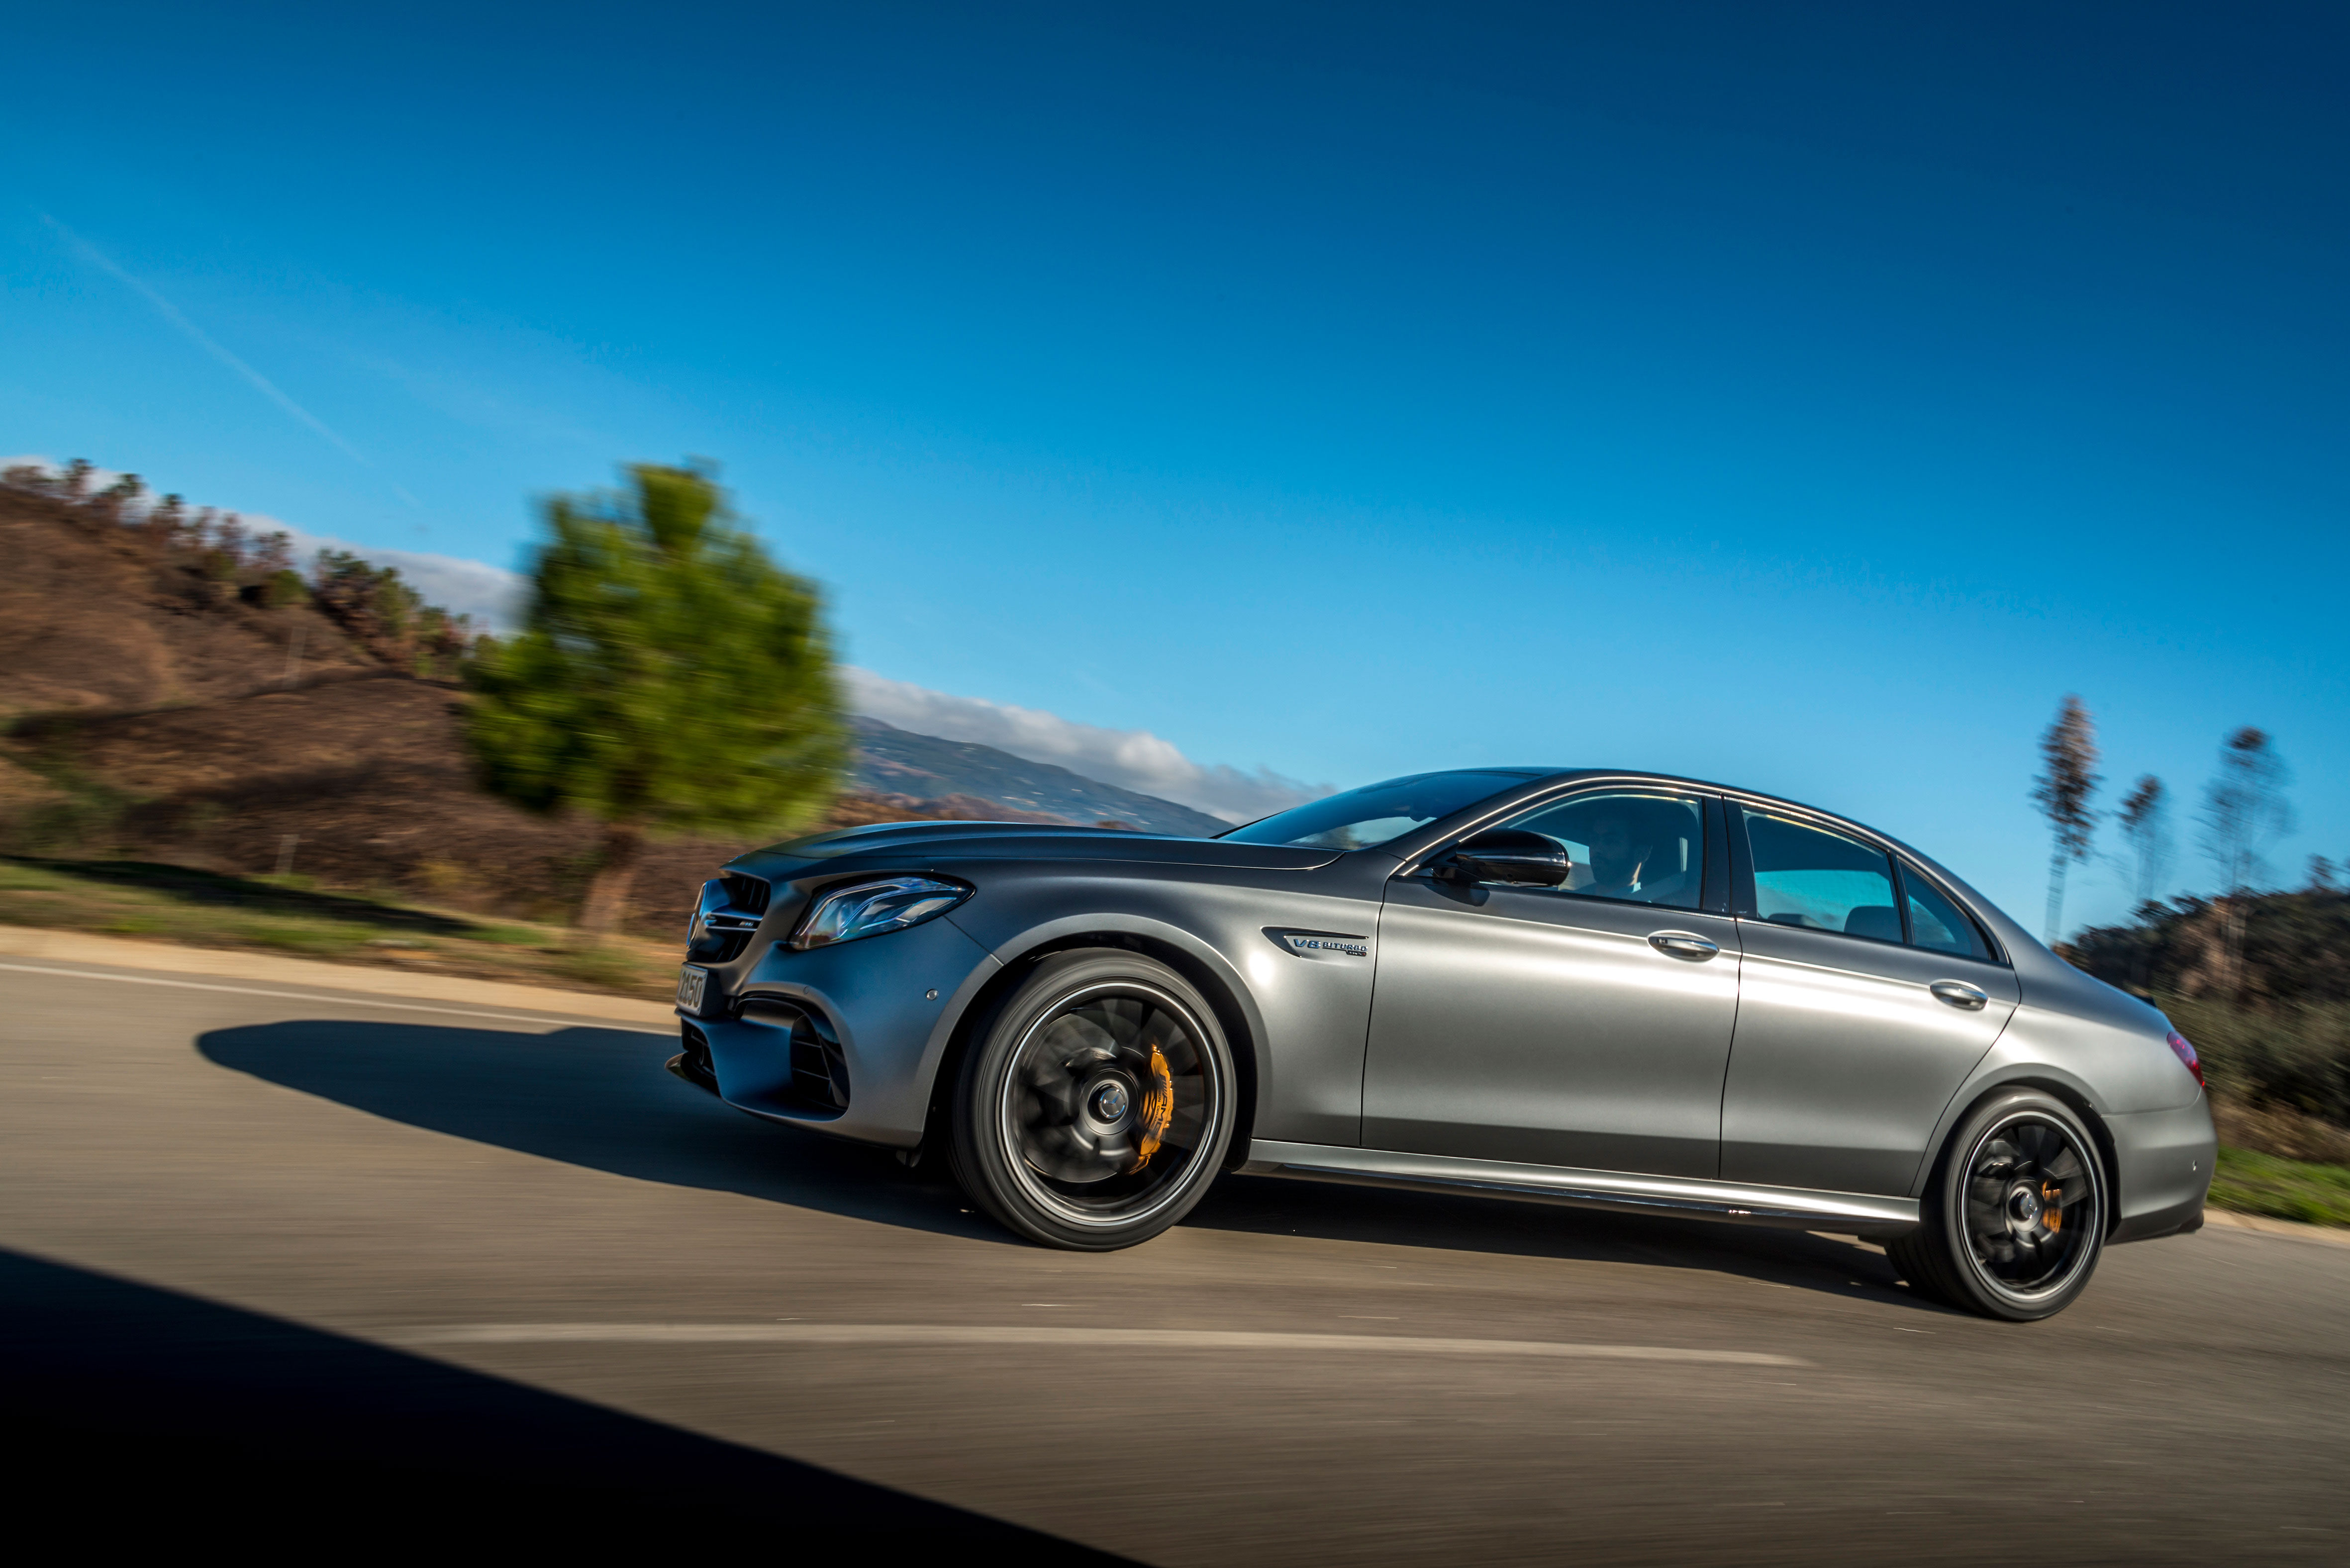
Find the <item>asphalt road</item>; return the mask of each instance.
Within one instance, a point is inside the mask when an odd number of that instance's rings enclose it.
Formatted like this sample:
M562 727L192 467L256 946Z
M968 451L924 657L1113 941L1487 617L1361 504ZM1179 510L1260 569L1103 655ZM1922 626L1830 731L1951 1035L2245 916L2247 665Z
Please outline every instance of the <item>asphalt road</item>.
M663 1074L666 1037L618 1028L0 969L0 1393L18 1455L9 1490L101 1529L315 1547L322 1538L566 1541L690 1549L719 1530L937 1558L1008 1547L1040 1562L1097 1551L1162 1564L1528 1562L2297 1563L2350 1557L2350 1247L2217 1229L2112 1251L2084 1302L2048 1324L1998 1326L1913 1302L1877 1251L1841 1239L1253 1179L1230 1179L1176 1232L1118 1256L1079 1257L1018 1244L966 1211L938 1173L739 1116Z

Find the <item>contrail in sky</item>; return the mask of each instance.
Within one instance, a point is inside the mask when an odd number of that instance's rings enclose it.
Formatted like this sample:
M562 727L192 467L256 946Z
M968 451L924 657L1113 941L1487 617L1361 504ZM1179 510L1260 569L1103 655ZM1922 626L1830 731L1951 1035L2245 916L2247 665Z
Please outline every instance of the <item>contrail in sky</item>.
M118 265L113 260L54 217L44 213L43 219L83 257L140 296L171 323L208 353L239 375L283 410L359 463L372 470L376 466L352 444L283 391L277 386L198 327L161 294ZM392 487L411 505L419 504L405 489L393 483Z

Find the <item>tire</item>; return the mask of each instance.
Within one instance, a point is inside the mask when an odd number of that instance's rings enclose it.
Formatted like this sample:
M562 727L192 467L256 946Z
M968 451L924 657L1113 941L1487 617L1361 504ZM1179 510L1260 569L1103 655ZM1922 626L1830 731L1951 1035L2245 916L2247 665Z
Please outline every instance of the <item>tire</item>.
M1961 1310L2013 1322L2043 1320L2068 1306L2085 1289L2099 1259L2110 1219L2106 1174L2089 1129L2069 1106L2036 1090L2011 1090L1995 1095L1965 1117L1939 1155L1923 1199L1920 1226L1888 1245L1887 1255L1917 1292Z
M949 1153L955 1179L974 1204L1021 1236L1052 1247L1105 1252L1135 1245L1172 1227L1197 1203L1221 1168L1235 1121L1236 1077L1229 1047L1211 1009L1194 987L1169 966L1126 950L1091 949L1048 957L1001 1005L965 1054L951 1100Z

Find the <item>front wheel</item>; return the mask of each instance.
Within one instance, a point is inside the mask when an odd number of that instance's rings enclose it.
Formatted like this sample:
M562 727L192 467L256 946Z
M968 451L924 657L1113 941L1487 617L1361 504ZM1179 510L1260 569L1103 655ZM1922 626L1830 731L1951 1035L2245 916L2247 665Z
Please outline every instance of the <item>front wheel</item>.
M2012 1322L2043 1319L2064 1309L2084 1291L2098 1260L2108 1222L2104 1173L2090 1134L2079 1116L2061 1102L2038 1091L2018 1090L1997 1095L1966 1117L1945 1148L1925 1194L1921 1225L1887 1247L1888 1256L1915 1289L1952 1306Z
M1048 957L1004 1002L965 1056L953 1095L950 1148L954 1176L974 1202L1009 1228L1044 1244L1074 1250L1109 1251L1137 1244L1170 1228L1196 1204L1222 1165L1234 1121L1234 1075L1229 1049L1208 1003L1177 971L1141 955L1112 950L1087 950Z

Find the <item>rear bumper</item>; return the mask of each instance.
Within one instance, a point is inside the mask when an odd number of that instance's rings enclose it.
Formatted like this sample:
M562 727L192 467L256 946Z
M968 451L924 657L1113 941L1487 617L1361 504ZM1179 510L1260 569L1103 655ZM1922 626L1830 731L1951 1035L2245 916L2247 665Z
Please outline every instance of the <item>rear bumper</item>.
M2198 1228L2216 1161L2217 1141L2208 1100L2199 1096L2190 1106L2176 1110L2110 1116L2104 1122L2115 1144L2116 1223L2108 1240L2116 1243L2169 1235Z

